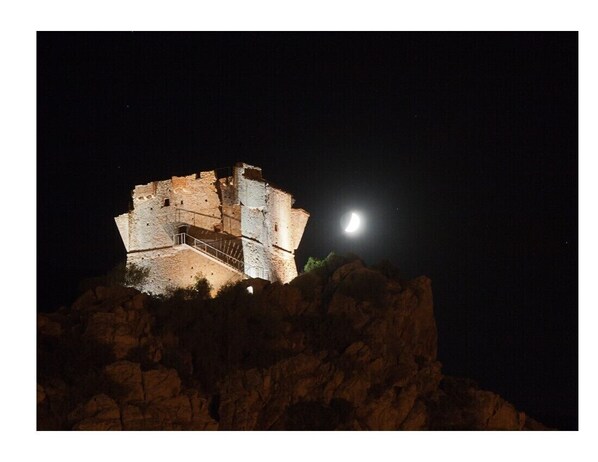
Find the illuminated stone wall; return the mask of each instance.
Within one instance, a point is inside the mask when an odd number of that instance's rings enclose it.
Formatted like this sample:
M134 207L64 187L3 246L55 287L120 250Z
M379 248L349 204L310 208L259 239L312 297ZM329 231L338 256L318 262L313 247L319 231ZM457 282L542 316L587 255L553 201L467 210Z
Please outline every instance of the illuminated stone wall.
M243 243L246 265L268 275L268 279L285 283L297 276L297 272L294 255L304 231L309 215L305 210L292 208L292 195L270 184L263 179L261 169L257 167L244 164L236 164L234 177L241 209L241 227L242 235L246 238Z
M188 287L194 283L196 275L201 274L209 280L213 287L213 296L224 284L244 279L240 273L223 265L215 260L186 246L175 246L167 248L131 253L127 256L127 263L133 263L143 268L149 268L149 274L144 285L137 288L143 291L158 294L164 293L169 289Z
M309 213L302 209L291 209L291 220L292 224L290 228L291 240L291 247L293 251L298 248L302 238L305 227L309 218Z
M168 180L151 182L145 185L135 186L132 194L133 208L128 214L128 252L171 246L173 242L172 237L176 230L175 223L182 221L207 229L213 230L221 221L220 200L215 185L216 178L213 172L202 172L199 178L194 175L183 177L173 177ZM123 233L119 225L119 230Z
M261 168L239 162L234 168L232 176L218 179L213 171L182 177L135 186L132 194L133 210L114 218L128 254L128 261L150 269L150 276L143 290L161 294L169 287L185 287L192 283L197 272L202 272L217 289L234 276L239 280L243 275L217 261L185 246L174 246L173 236L182 224L189 224L211 231L222 232L242 239L246 276L262 278L287 283L297 275L294 253L300 242L309 214L303 210L292 208L292 195L271 185L263 178Z

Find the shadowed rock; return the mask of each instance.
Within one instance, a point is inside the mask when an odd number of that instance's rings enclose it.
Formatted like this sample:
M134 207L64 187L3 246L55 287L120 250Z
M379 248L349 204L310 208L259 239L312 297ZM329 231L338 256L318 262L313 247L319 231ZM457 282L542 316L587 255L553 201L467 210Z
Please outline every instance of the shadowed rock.
M437 357L437 337L431 283L425 276L407 282L391 275L393 271L368 268L359 260L347 261L335 256L327 264L284 285L262 281L252 295L246 291L247 282L232 286L215 299L207 300L187 296L153 299L132 289L99 287L86 292L61 314L38 316L38 381L38 429L113 430L334 430L542 430L546 428L492 392L480 390L472 381L443 376ZM97 353L104 347L108 353Z

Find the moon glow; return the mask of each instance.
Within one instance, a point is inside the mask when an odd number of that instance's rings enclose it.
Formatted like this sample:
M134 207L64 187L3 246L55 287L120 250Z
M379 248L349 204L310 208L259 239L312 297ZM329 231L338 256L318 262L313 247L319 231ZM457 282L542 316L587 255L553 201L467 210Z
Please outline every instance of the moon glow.
M353 212L352 211L350 220L348 224L345 229L345 232L350 233L357 231L360 225L361 221L360 216Z

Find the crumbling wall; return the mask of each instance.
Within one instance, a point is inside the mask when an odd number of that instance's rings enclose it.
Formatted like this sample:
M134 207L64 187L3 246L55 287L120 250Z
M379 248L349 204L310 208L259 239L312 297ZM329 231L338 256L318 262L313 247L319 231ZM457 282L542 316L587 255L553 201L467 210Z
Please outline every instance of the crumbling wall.
M235 183L237 187L241 216L241 233L243 237L243 246L245 266L245 272L251 277L259 277L270 280L270 261L268 249L269 242L266 224L266 201L267 191L266 184L262 178L260 169L246 164L236 164L235 169Z
M221 197L221 201L223 206L228 206L238 204L238 200L237 189L235 185L234 177L226 177L218 180Z
M130 261L151 269L146 290L160 294L170 286L186 286L193 282L195 275L201 268L205 275L216 287L220 287L235 274L234 270L221 270L223 265L188 248L184 253L179 247L173 248L173 237L180 225L187 224L213 231L219 231L242 238L246 275L287 283L297 275L294 253L300 242L309 214L303 210L292 208L293 200L290 194L265 182L260 167L239 163L235 166L231 177L217 179L214 171L169 179L136 186L133 191L133 210L115 218Z
M207 229L212 229L221 222L220 202L215 185L216 178L213 172L202 172L199 179L194 175L183 177L174 177L170 180L158 181L143 185L136 186L133 192L133 209L129 213L129 244L128 251L146 250L170 246L173 244L172 228L170 224L178 222L188 223Z
M185 177L173 177L173 191L174 205L181 210L178 217L183 221L205 229L213 230L215 226L221 223L220 200L216 186L216 177L213 171L201 172L198 179L195 174ZM184 178L185 182L181 182Z
M245 238L242 239L243 247L245 273L250 277L257 277L270 280L271 278L270 260L268 251L262 243Z
M295 260L293 254L276 248L272 248L269 254L270 261L271 275L270 279L274 281L279 281L285 283L289 282L297 276L297 270Z
M222 216L222 231L231 235L239 237L242 235L241 222L241 207L240 205L234 178L233 176L229 177L218 179L218 188L220 193Z
M223 231L234 236L240 237L242 235L241 220L241 206L237 204L233 205L222 205L222 219Z
M241 205L249 207L262 207L266 206L266 184L263 180L258 180L242 177L238 186L238 195Z
M294 261L294 251L298 245L309 214L303 211L297 213L292 207L292 195L269 184L262 178L261 169L245 164L236 164L233 182L237 185L239 203L241 208L241 234L248 239L244 241L244 247L246 268L262 268L268 275L268 279L280 281L284 283L288 282L297 275L296 265Z
M265 226L265 211L263 208L245 207L241 207L241 221L242 235L253 240L255 240L265 245L267 244L268 240L267 230Z
M291 236L291 226L292 228L291 216L292 198L290 194L276 188L269 187L268 190L266 211L267 209L267 219L265 224L267 228L268 239L271 245L279 247L288 251L293 251Z
M309 218L309 213L302 209L291 209L291 220L290 233L291 245L290 250L296 250L298 247L302 238L307 222Z

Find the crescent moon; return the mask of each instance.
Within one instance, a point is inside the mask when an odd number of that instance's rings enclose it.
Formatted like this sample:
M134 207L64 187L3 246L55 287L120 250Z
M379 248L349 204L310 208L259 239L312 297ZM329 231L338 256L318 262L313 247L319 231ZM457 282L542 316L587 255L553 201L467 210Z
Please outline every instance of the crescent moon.
M356 213L352 212L350 220L346 228L345 227L345 232L350 233L352 233L356 231L359 227L361 222L360 218Z

